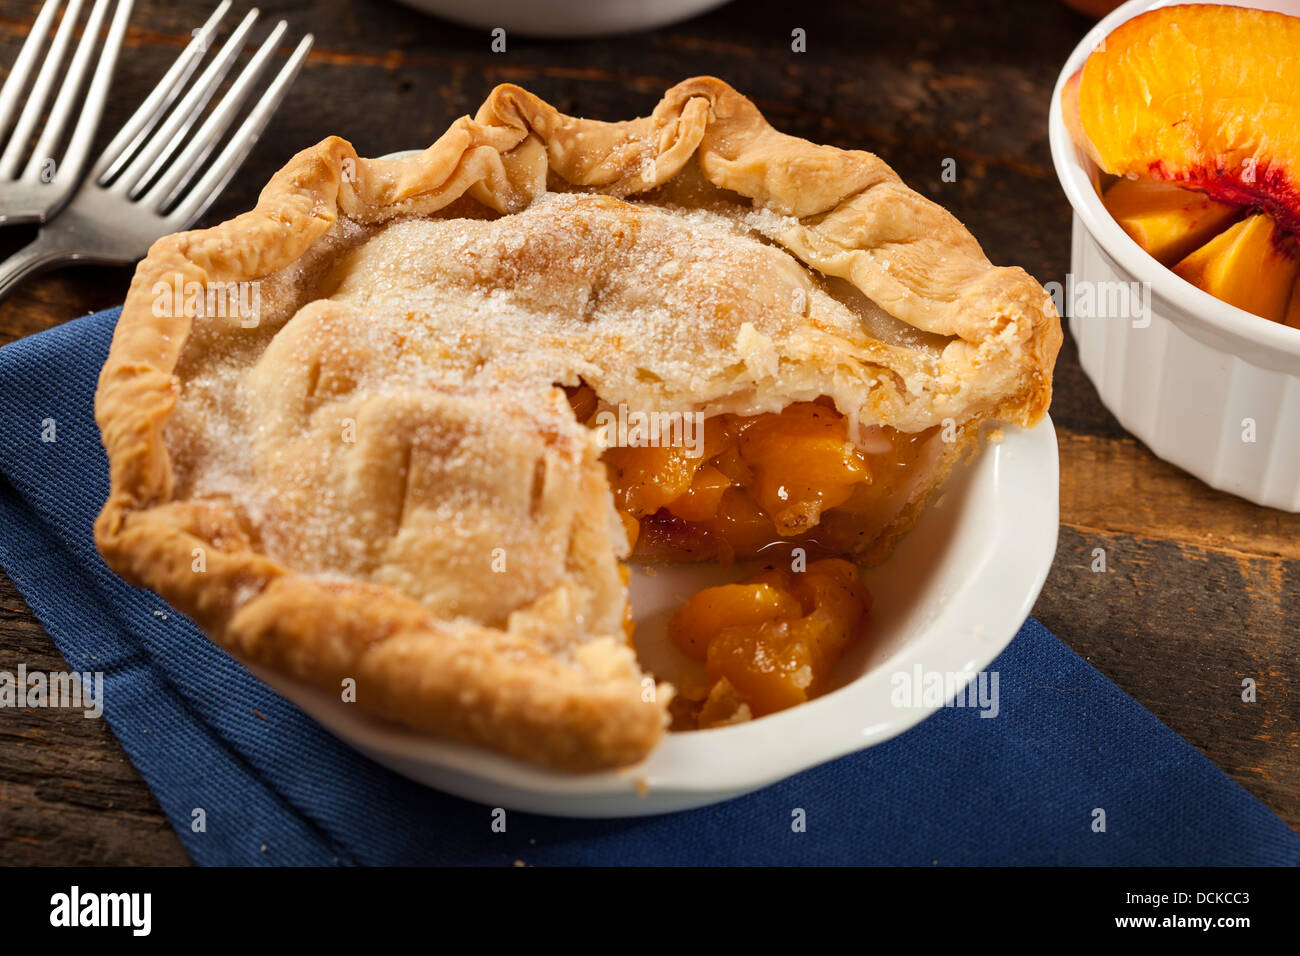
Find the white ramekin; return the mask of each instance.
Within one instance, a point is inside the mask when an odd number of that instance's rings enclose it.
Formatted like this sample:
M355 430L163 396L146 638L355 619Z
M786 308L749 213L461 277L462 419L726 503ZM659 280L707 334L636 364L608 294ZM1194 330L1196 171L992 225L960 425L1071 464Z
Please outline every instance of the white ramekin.
M1300 512L1300 332L1228 305L1187 283L1144 252L1109 215L1092 185L1093 163L1073 144L1062 117L1060 89L1093 50L1117 25L1149 9L1170 4L1148 0L1130 0L1098 23L1073 51L1058 79L1050 110L1050 144L1054 166L1073 211L1071 282L1073 289L1112 290L1110 283L1139 283L1150 304L1133 318L1099 318L1070 314L1069 327L1078 345L1081 364L1110 412L1158 456L1184 469L1213 487L1270 507ZM1300 0L1238 3L1300 14Z

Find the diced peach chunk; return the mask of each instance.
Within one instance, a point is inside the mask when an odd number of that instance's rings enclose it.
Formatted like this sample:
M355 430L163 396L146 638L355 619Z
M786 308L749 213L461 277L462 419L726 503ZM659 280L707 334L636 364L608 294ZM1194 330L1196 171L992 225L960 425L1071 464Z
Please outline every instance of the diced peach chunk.
M739 625L752 625L799 616L802 612L799 601L790 593L766 583L747 582L704 589L692 596L675 615L669 630L675 644L690 657L703 662L710 641L723 629Z
M1241 213L1240 207L1211 199L1206 194L1172 184L1143 180L1120 179L1103 195L1103 203L1119 225L1149 254L1166 266L1173 265L1226 229Z
M715 516L718 512L723 495L732 482L722 471L711 465L702 465L696 473L689 488L679 496L666 505L668 510L684 520L698 522L706 521Z
M1225 302L1273 321L1284 322L1288 302L1300 268L1300 260L1291 241L1283 235L1269 216L1258 214L1240 222L1192 253L1172 268L1174 272L1193 284Z
M853 564L836 558L811 563L802 573L771 569L742 583L706 589L691 597L672 619L669 632L675 644L695 660L703 660L711 683L727 683L727 693L711 693L708 723L722 722L724 703L743 702L756 717L799 704L824 685L845 649L861 631L872 601ZM708 725L701 713L700 726Z
M799 534L816 526L823 510L842 504L851 495L853 487L870 476L865 457L848 438L846 421L835 410L817 403L800 403L788 407L779 414L758 417L741 436L741 454L756 474L750 492L772 520L778 532L784 536Z
M774 621L757 625L728 627L717 633L708 645L706 668L711 680L727 679L756 716L766 715L806 701L814 678L813 663L806 642L799 640L792 630L795 621Z
M684 448L675 446L610 447L603 455L617 507L635 517L652 514L689 490L702 458L689 456Z

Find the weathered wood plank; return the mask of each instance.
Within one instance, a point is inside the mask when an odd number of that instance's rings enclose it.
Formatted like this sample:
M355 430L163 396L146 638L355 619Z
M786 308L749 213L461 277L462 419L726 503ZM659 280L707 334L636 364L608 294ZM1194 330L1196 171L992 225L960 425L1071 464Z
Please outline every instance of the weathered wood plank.
M1058 429L1061 459L1061 519L1066 525L1146 537L1214 550L1228 560L1238 556L1275 556L1295 560L1300 559L1300 515L1257 506L1229 494L1213 490L1176 467L1160 460L1133 437L1110 438Z
M0 863L22 865L183 864L189 859L152 795L103 719L86 718L80 710L0 708ZM21 662L30 672L59 672L70 670L9 579L0 573L0 670L13 674Z

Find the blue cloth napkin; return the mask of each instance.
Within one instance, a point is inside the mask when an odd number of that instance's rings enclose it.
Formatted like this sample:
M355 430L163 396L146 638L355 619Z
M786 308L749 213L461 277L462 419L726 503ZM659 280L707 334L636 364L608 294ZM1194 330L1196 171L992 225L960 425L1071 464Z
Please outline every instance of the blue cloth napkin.
M105 567L92 545L92 523L107 492L107 465L92 414L92 397L119 310L73 321L0 349L0 561L73 670L104 672L103 713L195 861L201 864L915 864L1108 864L1205 865L1300 864L1300 835L1032 619L990 669L1000 672L1000 715L990 720L969 709L946 708L899 738L722 805L660 817L594 821L566 820L510 812L505 833L493 832L490 809L421 787L362 758L256 679L156 596L127 586ZM1094 833L1094 808L1105 809L1106 830ZM805 810L805 832L792 828L793 809ZM199 808L206 820L202 833L191 828Z

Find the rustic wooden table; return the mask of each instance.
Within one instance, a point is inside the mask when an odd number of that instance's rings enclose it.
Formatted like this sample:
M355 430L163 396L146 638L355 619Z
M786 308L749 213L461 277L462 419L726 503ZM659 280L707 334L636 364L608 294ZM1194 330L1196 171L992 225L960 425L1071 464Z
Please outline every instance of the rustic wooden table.
M267 0L261 9L317 36L311 57L265 137L206 219L217 222L251 206L262 183L295 151L331 133L347 136L365 156L425 145L501 81L522 83L566 111L614 120L647 113L663 90L691 74L715 73L752 97L775 124L796 136L879 153L914 187L949 208L970 227L994 262L1021 264L1042 281L1062 281L1069 266L1070 213L1050 165L1046 131L1050 93L1061 63L1091 22L1048 0L809 4L738 0L702 18L647 35L576 42L541 42L510 36L504 53L492 53L488 33L451 26L387 0ZM1149 454L1101 405L1068 339L1059 361L1053 413L1061 446L1061 530L1056 562L1034 612L1056 634L1296 828L1300 826L1300 519L1215 492ZM67 710L6 710L0 718L0 863L151 864L186 862L186 853L106 725ZM204 18L215 0L138 0L102 131L116 130ZM131 270L82 268L36 278L0 307L0 344L122 301ZM0 574L0 669L63 670L57 650L7 578ZM11 64L39 6L38 0L6 0L0 15L0 64ZM1243 703L1240 683L1248 676L1258 681L1258 701ZM791 30L806 30L807 53L791 52ZM1092 571L1095 548L1107 550L1107 573ZM956 182L942 181L943 163L956 160Z

